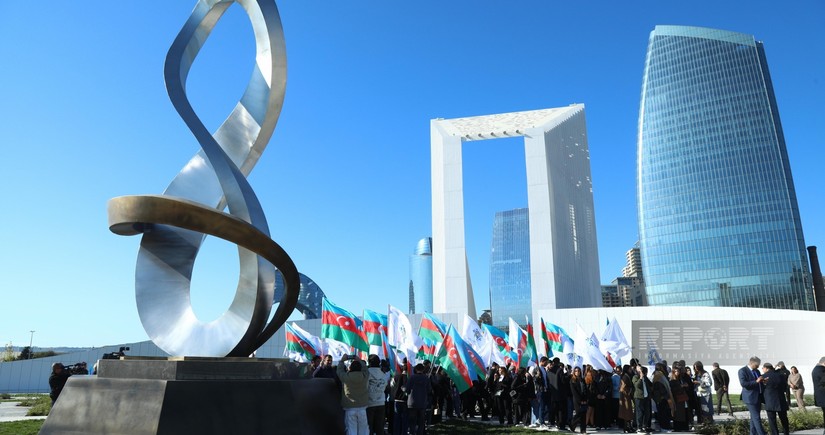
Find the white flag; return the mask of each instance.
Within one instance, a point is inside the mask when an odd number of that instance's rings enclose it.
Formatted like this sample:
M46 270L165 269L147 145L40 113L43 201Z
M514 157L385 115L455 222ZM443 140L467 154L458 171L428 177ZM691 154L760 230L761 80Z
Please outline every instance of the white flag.
M479 354L485 367L490 366L491 356L491 349L488 348L496 347L493 338L485 328L480 328L477 322L468 315L465 315L464 324L460 336L469 345Z
M620 358L622 358L631 353L631 349L616 319L614 317L613 321L608 324L599 342L599 349L604 354L608 352Z
M574 341L574 348L576 355L581 356L583 364L591 365L595 370L604 370L608 372L612 372L612 368L598 347L598 341L593 333L589 337L577 323L576 334Z
M405 314L396 308L390 305L388 311L388 331L387 338L390 345L395 346L398 350L404 352L408 350L416 353L421 344L421 340L415 332L409 320Z
M347 355L350 354L351 349L350 345L332 339L323 339L324 345L325 346L324 353L332 356L333 361L340 361L343 355Z

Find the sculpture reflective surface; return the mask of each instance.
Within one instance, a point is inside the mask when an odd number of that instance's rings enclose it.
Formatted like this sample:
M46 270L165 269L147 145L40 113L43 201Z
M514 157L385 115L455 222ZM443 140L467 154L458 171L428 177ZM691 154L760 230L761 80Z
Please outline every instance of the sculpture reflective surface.
M136 300L141 321L150 338L162 349L174 356L247 356L264 343L286 320L296 305L300 283L297 269L285 251L270 239L267 223L260 204L246 179L270 139L282 107L286 78L286 63L283 33L277 8L272 0L237 0L250 19L256 42L256 63L252 76L240 101L214 134L210 134L193 110L187 97L185 85L190 68L213 28L233 1L200 0L169 50L164 69L167 92L176 110L199 142L201 149L177 175L162 195L126 196L109 201L109 223L111 231L121 235L143 234L136 269ZM206 235L216 236L238 245L240 272L235 296L228 310L215 321L201 322L194 314L190 300L190 284L195 258ZM270 321L275 278L279 271L282 275L285 289L279 305Z

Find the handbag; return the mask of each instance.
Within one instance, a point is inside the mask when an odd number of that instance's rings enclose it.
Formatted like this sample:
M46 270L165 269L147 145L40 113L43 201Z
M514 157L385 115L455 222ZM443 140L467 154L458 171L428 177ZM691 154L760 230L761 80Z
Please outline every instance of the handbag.
M687 402L688 400L688 395L683 391L685 390L681 390L674 395L674 398L676 402Z

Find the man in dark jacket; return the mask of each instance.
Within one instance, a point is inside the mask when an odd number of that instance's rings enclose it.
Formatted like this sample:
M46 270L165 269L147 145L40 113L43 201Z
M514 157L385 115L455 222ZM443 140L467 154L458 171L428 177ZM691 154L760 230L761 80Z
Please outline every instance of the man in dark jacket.
M812 375L812 380L814 391L815 405L822 408L823 420L825 424L825 355L819 361L818 365L813 368ZM823 431L823 435L825 435L825 431Z
M786 367L784 361L779 361L776 365L774 369L776 372L780 373L787 379L790 375L790 371ZM791 401L790 386L786 383L784 392L786 399L786 401L789 405Z
M714 369L711 371L714 388L716 392L716 402L718 405L717 415L722 413L722 403L723 397L727 402L729 416L733 416L732 406L730 400L728 390L730 380L728 372L720 367L718 363L714 361L713 365Z
M787 378L782 373L778 371L769 363L764 363L762 367L762 376L765 380L764 383L764 406L767 413L771 435L778 435L777 418L777 413L782 424L784 435L789 435L789 426L787 414L788 406L784 392L787 382Z
M634 388L634 396L635 414L637 426L637 432L642 433L651 433L651 399L653 391L653 385L651 381L647 376L647 368L641 365L637 365L636 370L637 371L632 380Z
M414 369L414 374L407 380L406 389L408 396L407 405L409 413L409 429L411 435L423 435L425 428L425 413L428 406L428 398L432 393L432 385L428 376L424 374L424 368L423 364L417 364Z
M739 369L738 373L738 377L742 390L742 401L746 406L750 415L750 435L765 435L761 423L761 404L763 399L764 378L760 376L757 370L761 361L759 358L754 356L749 359L748 365Z
M64 365L61 363L52 363L52 372L48 380L50 388L50 397L52 401L52 406L53 406L65 385L70 375L69 371L64 370Z

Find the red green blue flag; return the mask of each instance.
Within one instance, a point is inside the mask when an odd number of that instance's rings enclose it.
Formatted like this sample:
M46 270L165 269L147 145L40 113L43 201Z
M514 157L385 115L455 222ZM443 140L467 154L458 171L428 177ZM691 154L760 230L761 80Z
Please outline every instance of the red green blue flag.
M462 393L472 387L472 382L475 377L474 370L467 351L467 347L463 340L454 326L450 325L445 336L441 347L438 353L438 361L440 361L442 367L456 386L459 392Z
M299 360L310 361L315 356L320 354L319 350L314 347L309 339L296 330L289 324L285 324L286 328L286 340L285 355L288 355L290 358Z
M447 331L447 325L430 313L424 312L422 317L418 335L423 339L426 339L434 343L442 342Z
M470 359L470 362L477 378L484 380L486 376L486 368L481 357L470 345L466 345L467 353Z
M363 323L364 331L369 345L382 346L381 336L381 332L387 333L387 316L370 310L366 309L364 310Z
M537 355L538 355L534 334L533 327L528 318L526 317L527 322L526 326L527 340L527 344L525 352L522 356L522 361L525 363L521 366L528 366L533 363L538 363Z
M564 329L554 324L550 323L546 323L546 327L547 341L554 352L559 353L563 353L564 342L565 340L572 341L569 336Z
M397 373L400 373L402 370L401 364L397 356L395 349L390 346L388 341L386 337L386 333L380 329L379 334L382 344L381 344L386 360L388 361L391 373L393 376Z
M323 298L321 338L326 338L336 340L345 343L358 350L365 352L369 352L369 345L365 334L362 327L362 321L350 312L331 303L328 299Z
M485 324L481 324L490 334L492 336L495 343L499 348L502 353L509 352L509 346L507 342L507 336L502 330L491 325Z
M542 318L540 318L541 336L542 340L544 341L545 353L548 357L552 355L550 351L550 342L546 325Z
M438 348L439 342L434 342L426 338L422 338L422 344L419 348L417 354L417 358L423 359L434 360L436 356L436 352Z

